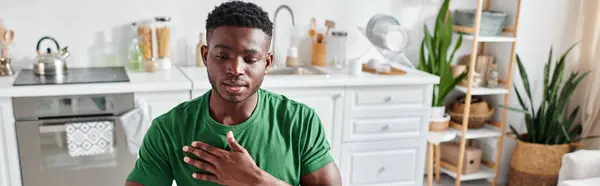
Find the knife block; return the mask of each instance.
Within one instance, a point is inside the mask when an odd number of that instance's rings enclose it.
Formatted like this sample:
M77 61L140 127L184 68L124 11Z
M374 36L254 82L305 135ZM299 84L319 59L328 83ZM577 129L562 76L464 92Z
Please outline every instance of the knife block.
M475 148L466 146L464 155L463 166L462 174L468 174L478 172L480 168L482 153L480 149ZM458 143L450 142L440 143L440 154L441 160L449 163L457 167L459 158L460 147Z

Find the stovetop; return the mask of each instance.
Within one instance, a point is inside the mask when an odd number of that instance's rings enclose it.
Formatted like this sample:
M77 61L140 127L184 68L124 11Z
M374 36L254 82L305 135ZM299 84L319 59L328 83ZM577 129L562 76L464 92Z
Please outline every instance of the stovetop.
M36 75L32 69L23 69L19 74L15 81L14 80L13 86L41 85L71 84L98 83L130 82L124 67L90 67L88 68L71 68L67 69L67 73L62 76L40 76Z

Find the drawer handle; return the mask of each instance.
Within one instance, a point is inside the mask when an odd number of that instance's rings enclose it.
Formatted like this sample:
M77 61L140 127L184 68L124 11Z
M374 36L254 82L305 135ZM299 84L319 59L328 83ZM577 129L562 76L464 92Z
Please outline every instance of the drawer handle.
M393 97L394 96L389 96L385 98L385 102L391 103L389 102L394 102Z
M379 167L378 173L380 174L384 172L385 171L385 167L381 167L380 169Z
M392 126L391 125L393 124L387 124L387 125L383 127L384 128L381 130L385 132L390 130Z

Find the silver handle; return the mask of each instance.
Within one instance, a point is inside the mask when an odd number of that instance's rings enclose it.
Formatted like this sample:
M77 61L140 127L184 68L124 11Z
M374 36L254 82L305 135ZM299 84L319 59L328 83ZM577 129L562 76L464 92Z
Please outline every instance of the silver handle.
M40 126L39 128L39 132L42 133L51 133L62 132L66 132L66 125L51 125L49 126Z
M384 131L385 132L390 130L392 126L392 124L387 124L387 125L383 127L382 131Z
M386 100L384 101L389 103L394 101L393 96L389 96L385 99Z
M378 170L379 175L380 174L384 172L385 171L385 167L380 167Z

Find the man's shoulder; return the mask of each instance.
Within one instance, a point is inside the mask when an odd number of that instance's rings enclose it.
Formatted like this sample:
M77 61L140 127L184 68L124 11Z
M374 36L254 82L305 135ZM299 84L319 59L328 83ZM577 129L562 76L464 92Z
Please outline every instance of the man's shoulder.
M316 114L315 109L310 106L302 102L289 97L284 94L277 93L266 90L261 90L268 105L279 111L290 112L291 112L302 115L303 116L309 115Z
M207 95L203 95L188 101L184 101L178 104L166 112L156 117L154 120L162 125L171 125L175 123L179 123L190 118L190 116L196 116L200 110L202 106L203 101L203 97Z

